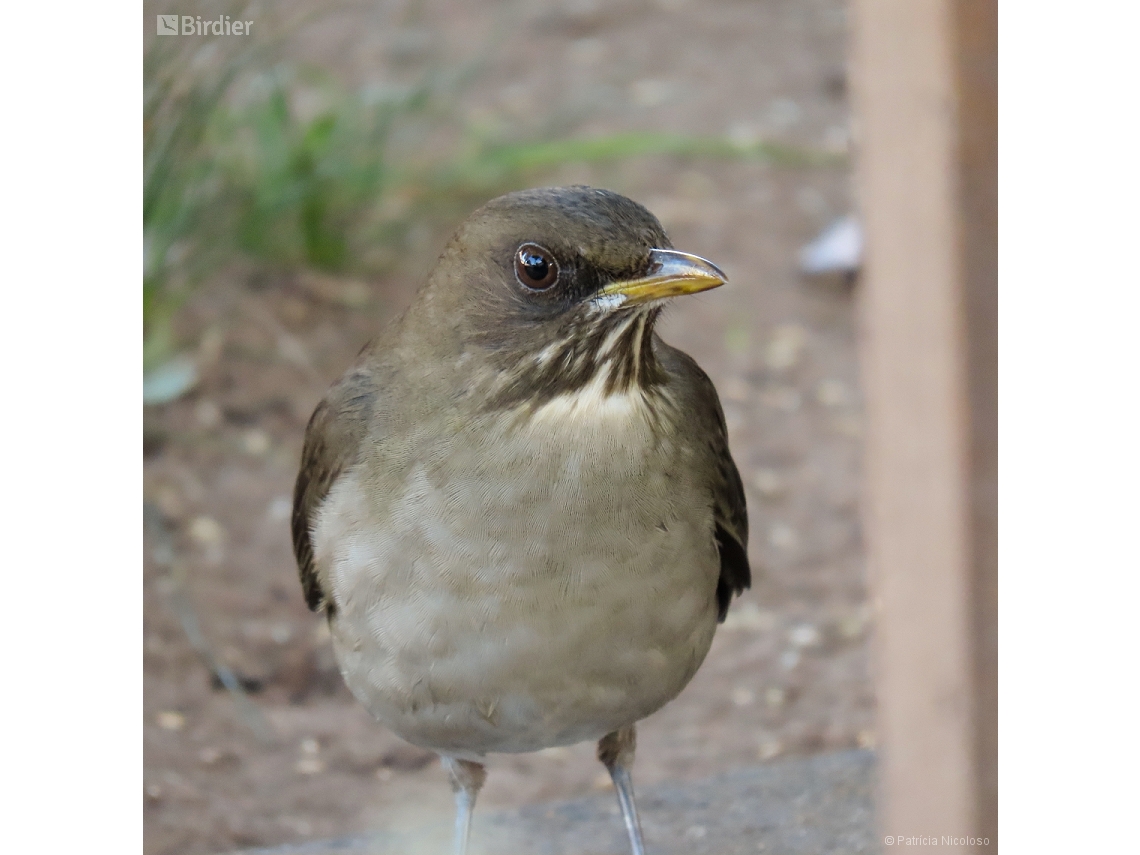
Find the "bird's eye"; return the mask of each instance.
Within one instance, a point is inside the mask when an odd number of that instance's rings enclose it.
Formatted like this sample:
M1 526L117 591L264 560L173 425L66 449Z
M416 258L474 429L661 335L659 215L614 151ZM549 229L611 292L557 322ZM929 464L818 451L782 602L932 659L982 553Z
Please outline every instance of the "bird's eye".
M547 290L557 282L559 274L558 264L550 252L537 244L527 243L518 248L515 258L515 271L518 281L525 287L531 290Z

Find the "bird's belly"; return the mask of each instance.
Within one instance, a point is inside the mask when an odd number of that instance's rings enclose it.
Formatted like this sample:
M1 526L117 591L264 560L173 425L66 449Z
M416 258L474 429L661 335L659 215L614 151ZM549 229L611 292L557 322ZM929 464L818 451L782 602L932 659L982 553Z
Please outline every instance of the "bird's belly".
M467 478L453 460L446 483L437 482L427 467L417 468L378 518L374 492L350 476L342 480L323 513L315 537L317 561L325 563L336 611L331 630L345 682L375 717L411 743L459 756L526 751L596 738L655 712L686 685L708 652L716 623L715 589L719 566L708 499L674 482L668 467L610 454L602 491L589 483L602 470L589 460L559 460L546 477L524 478L500 464L493 474L473 466ZM540 454L530 465L547 466Z

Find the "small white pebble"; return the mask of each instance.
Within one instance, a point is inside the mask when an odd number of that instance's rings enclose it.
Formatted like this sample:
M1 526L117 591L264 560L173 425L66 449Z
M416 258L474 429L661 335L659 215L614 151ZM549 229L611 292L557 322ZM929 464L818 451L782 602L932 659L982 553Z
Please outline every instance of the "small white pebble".
M267 433L259 429L255 428L248 431L243 435L242 442L242 447L245 452L253 456L261 456L268 452L271 447L271 440Z
M751 705L755 698L754 692L746 687L736 687L731 694L731 698L734 704L739 707L743 707Z
M799 543L799 537L795 529L788 525L783 523L774 523L769 530L769 543L776 548L785 551L790 551L795 549Z
M156 719L158 726L166 730L173 731L179 731L183 729L186 723L185 717L182 713L175 711L162 711L157 714Z
M786 693L784 689L779 687L771 687L765 690L765 701L768 707L775 709L783 706L786 701Z
M304 738L300 744L300 749L303 754L310 755L315 755L319 753L320 749L320 744L318 740L313 738Z
M308 775L313 775L321 773L325 770L325 764L320 758L314 757L303 757L295 764L295 769L299 774Z
M759 493L766 498L774 498L785 492L787 486L785 481L776 470L768 469L759 469L753 474L752 484Z
M796 648L810 648L819 645L821 641L821 636L818 629L813 625L809 623L801 623L793 627L789 633L789 640Z
M292 500L287 496L276 496L270 503L268 509L268 517L275 522L281 522L289 519L292 511Z
M770 369L777 371L783 371L791 368L797 364L807 341L807 334L805 328L797 324L785 324L776 328L765 350L765 362Z
M766 631L771 629L775 626L776 620L775 616L770 612L761 611L754 603L746 602L731 608L722 627L726 630Z
M783 748L782 744L778 739L763 740L758 747L758 756L760 760L769 760L777 756L782 752Z
M225 531L219 522L210 516L201 515L194 518L191 522L188 529L191 539L204 546L216 546L224 539Z

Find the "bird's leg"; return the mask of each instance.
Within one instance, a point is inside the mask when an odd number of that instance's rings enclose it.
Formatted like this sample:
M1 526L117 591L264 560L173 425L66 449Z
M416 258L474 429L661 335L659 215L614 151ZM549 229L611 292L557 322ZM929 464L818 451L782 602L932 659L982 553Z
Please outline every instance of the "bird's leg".
M456 811L454 845L454 855L466 855L473 811L476 797L486 778L486 769L482 764L441 755L442 764L448 772L456 803Z
M635 753L636 737L634 724L610 733L598 742L597 756L608 770L614 783L626 828L629 838L633 855L645 855L640 823L634 798L631 773Z

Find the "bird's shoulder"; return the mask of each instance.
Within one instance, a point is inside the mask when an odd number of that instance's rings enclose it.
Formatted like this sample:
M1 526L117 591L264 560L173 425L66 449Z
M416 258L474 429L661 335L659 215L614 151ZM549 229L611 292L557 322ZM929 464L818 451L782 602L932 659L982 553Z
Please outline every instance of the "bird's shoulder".
M363 354L361 360L333 386L314 410L306 429L299 472L295 483L291 524L294 552L307 604L314 611L324 609L327 599L314 564L312 530L315 515L339 477L357 462L373 422L373 415L382 404L383 368Z
M727 426L719 397L712 381L691 356L666 344L658 338L655 343L658 357L668 376L674 395L678 397L681 411L694 420L701 436L705 438L708 452L713 463L711 488L715 523L715 532L721 567L717 588L718 618L723 622L733 595L738 595L751 586L751 569L747 554L748 522L746 502L742 480L729 450Z

